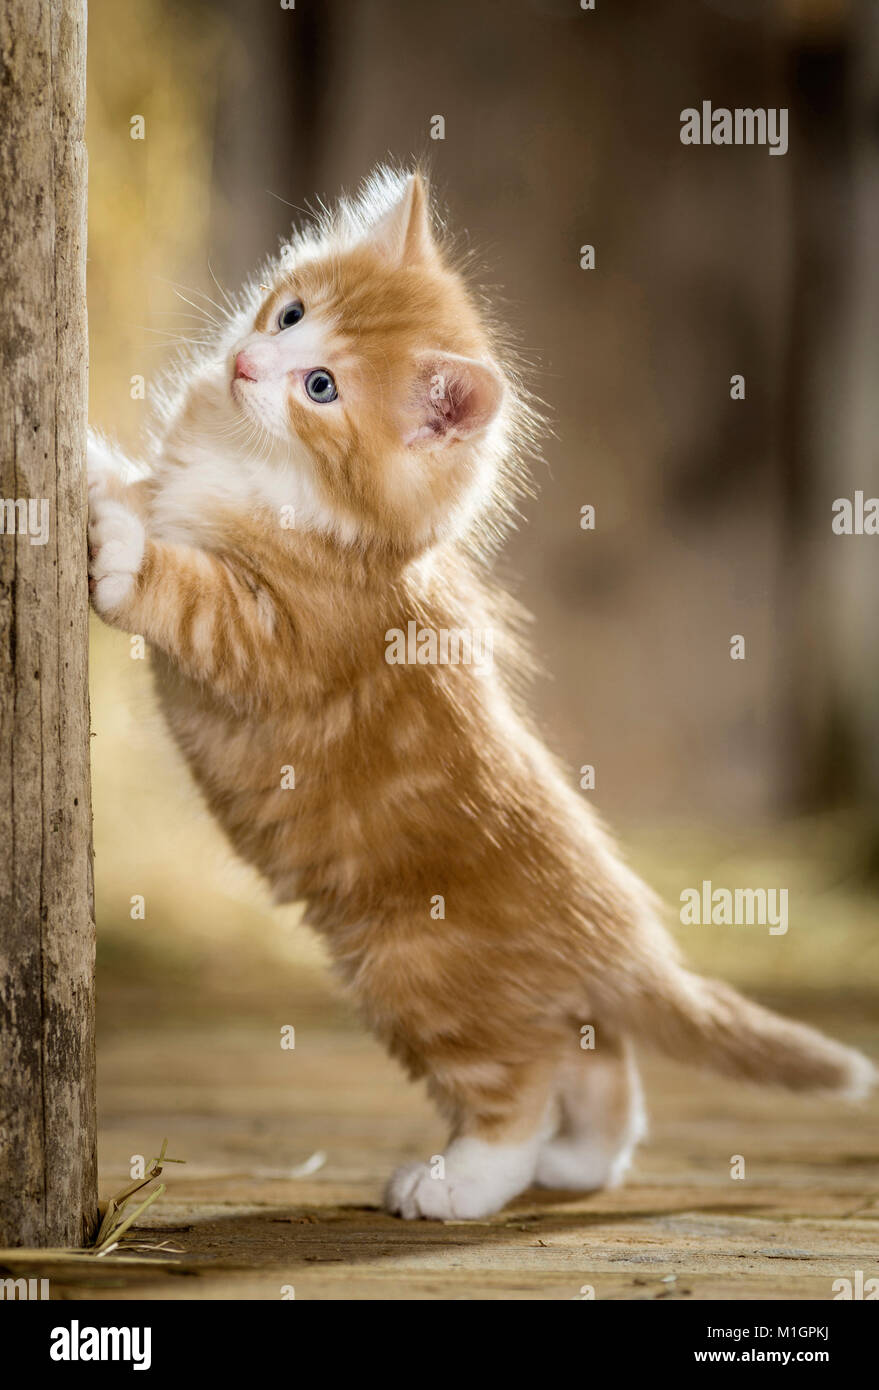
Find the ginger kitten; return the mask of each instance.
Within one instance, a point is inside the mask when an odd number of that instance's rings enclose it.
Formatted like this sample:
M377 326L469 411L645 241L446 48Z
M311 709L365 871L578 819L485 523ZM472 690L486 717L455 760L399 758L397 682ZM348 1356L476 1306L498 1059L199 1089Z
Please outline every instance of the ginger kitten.
M422 1077L452 1125L441 1178L425 1163L407 1163L390 1180L386 1205L401 1217L484 1218L533 1183L586 1190L619 1181L645 1128L630 1039L749 1081L858 1095L874 1074L866 1058L684 969L648 889L618 860L609 840L529 725L497 663L516 663L504 599L488 582L486 557L516 488L514 459L529 421L527 408L472 295L434 234L423 180L379 172L356 204L344 203L248 289L209 349L185 370L175 395L166 399L144 477L126 484L129 465L98 439L90 444L90 578L94 607L106 621L149 640L164 717L210 807L239 855L262 871L279 902L301 900L374 1031L414 1077ZM596 1049L581 1050L581 1026L595 1024Z

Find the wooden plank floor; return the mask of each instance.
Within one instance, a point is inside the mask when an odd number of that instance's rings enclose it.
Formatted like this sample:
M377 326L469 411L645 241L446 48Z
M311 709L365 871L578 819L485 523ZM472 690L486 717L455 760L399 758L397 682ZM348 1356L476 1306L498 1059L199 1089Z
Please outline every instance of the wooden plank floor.
M100 1068L102 1197L127 1185L131 1155L153 1156L166 1135L169 1155L187 1160L164 1170L168 1188L136 1235L138 1243L174 1242L181 1252L170 1258L146 1252L151 1264L126 1266L112 1255L87 1267L52 1266L54 1298L279 1299L290 1285L297 1299L579 1299L590 1286L596 1299L831 1299L834 1279L879 1276L879 1104L857 1108L757 1091L649 1060L645 1069L652 1132L623 1188L588 1196L530 1192L492 1220L476 1223L404 1223L380 1210L381 1184L398 1160L439 1152L443 1134L428 1104L369 1039L347 1023L298 1031L296 1051L281 1051L275 1024L206 1021L202 1025L117 1028L102 1043ZM848 1023L835 1031L879 1054L879 1029ZM322 1167L308 1178L287 1175L317 1151L327 1155ZM734 1154L745 1157L745 1180L730 1177Z

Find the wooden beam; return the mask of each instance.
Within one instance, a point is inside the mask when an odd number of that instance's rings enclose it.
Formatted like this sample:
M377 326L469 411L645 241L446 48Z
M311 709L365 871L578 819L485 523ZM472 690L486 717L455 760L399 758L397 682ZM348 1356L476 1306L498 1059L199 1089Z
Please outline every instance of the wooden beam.
M97 1217L94 1046L94 930L92 901L87 632L85 457L87 350L85 295L86 194L85 115L85 0L5 0L0 12L0 360L0 668L0 1245L79 1245L90 1237Z

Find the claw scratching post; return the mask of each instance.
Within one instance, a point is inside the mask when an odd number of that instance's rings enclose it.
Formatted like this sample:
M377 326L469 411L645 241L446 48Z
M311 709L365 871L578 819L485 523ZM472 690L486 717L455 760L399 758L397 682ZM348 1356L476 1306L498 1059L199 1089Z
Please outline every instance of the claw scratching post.
M94 933L92 902L87 665L87 602L84 469L86 414L85 206L85 0L4 0L0 17L0 459L0 1246L77 1246L92 1237L97 1219L94 1052Z

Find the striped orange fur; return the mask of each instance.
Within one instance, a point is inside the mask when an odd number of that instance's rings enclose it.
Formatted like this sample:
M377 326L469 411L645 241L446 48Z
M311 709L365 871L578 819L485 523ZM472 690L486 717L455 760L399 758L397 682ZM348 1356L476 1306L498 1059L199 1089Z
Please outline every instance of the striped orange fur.
M140 478L132 482L112 450L96 439L91 454L91 579L95 606L108 622L145 635L152 647L160 705L207 804L240 856L264 874L279 901L301 900L372 1028L413 1077L423 1077L453 1127L441 1172L411 1164L392 1179L388 1205L405 1216L484 1216L533 1181L588 1187L618 1180L644 1127L630 1039L734 1076L801 1089L862 1091L872 1075L866 1058L685 971L647 888L622 864L605 832L532 728L517 691L522 658L514 606L490 580L489 559L522 484L521 458L535 421L499 338L435 229L422 177L378 173L359 202L344 204L256 279L244 294L212 346L184 369L167 397ZM389 664L388 633L491 631L492 669L460 663ZM307 394L318 369L335 381L338 397L322 404ZM595 1051L580 1048L585 1023L596 1027ZM296 786L284 785L283 768L293 766Z

